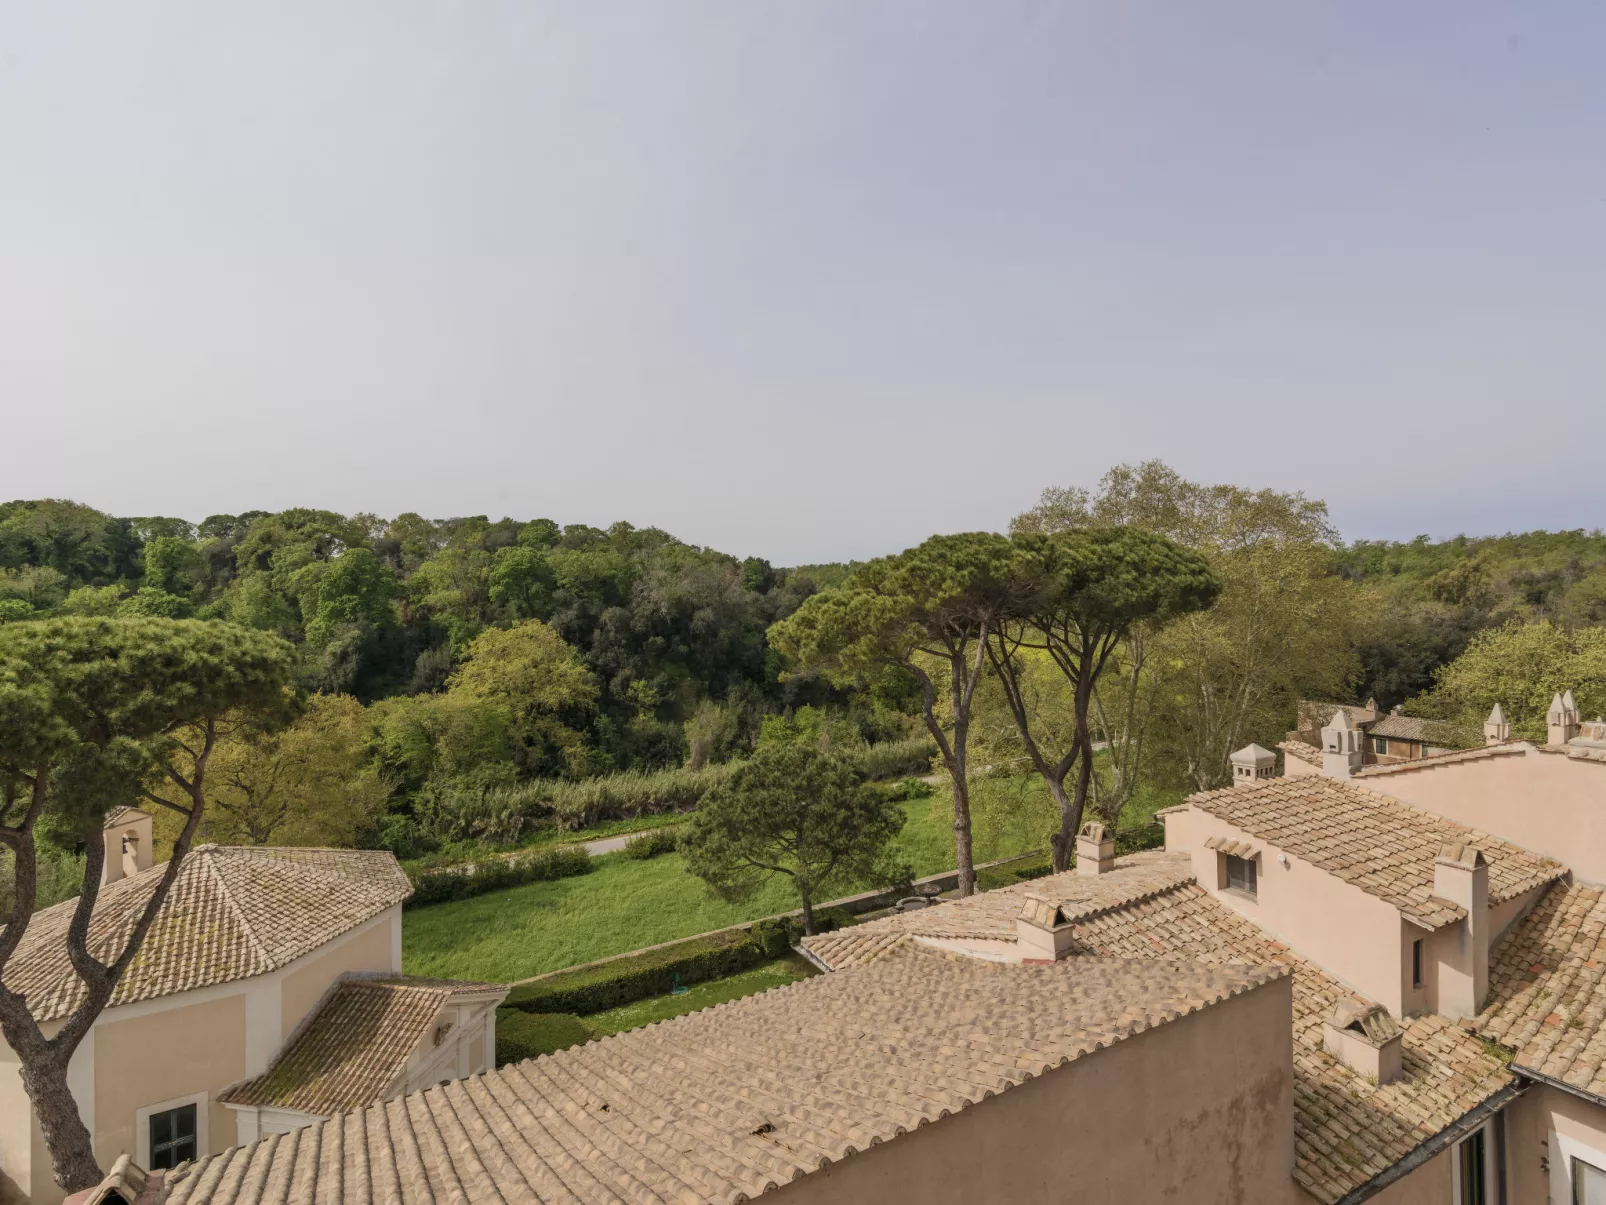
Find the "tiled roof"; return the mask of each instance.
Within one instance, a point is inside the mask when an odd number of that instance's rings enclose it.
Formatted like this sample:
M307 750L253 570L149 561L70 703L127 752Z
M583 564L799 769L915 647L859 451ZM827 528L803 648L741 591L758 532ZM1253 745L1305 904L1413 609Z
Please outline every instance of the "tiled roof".
M1438 722L1417 717L1390 714L1364 725L1367 735L1438 744L1457 741L1454 730Z
M1490 835L1412 807L1386 796L1321 775L1277 779L1263 784L1200 793L1189 797L1189 804L1323 870L1400 909L1403 914L1433 929L1464 916L1462 908L1434 895L1435 857L1446 843L1472 843L1482 850L1489 863L1489 902L1502 902L1564 875L1565 867Z
M1192 959L1212 964L1227 962L1279 962L1294 969L1295 1180L1325 1205L1330 1205L1362 1186L1513 1081L1510 1073L1476 1036L1434 1013L1402 1020L1403 1078L1379 1087L1328 1054L1323 1045L1323 1022L1350 993L1318 967L1268 936L1191 882L1092 919L1073 931L1074 953Z
M1071 871L1027 881L908 913L902 913L803 940L806 949L833 971L873 961L911 935L957 939L1016 939L1015 922L1027 897L1038 897L1057 903L1066 919L1083 919L1102 910L1134 901L1192 879L1191 861L1187 854L1147 852L1116 859L1117 873L1083 876Z
M261 1201L396 1202L493 1200L572 1203L745 1200L1132 1035L1274 980L1285 971L1270 967L1182 964L1145 958L1086 958L1050 966L1003 965L909 946L847 974L821 976L370 1107L199 1161L173 1185L169 1205L242 1205Z
M1320 768L1323 764L1322 753L1320 749L1305 742L1290 739L1279 743L1278 747L1287 755L1307 764Z
M398 1093L409 1057L435 1026L440 1013L457 995L485 992L506 993L505 985L397 977L343 981L324 1001L265 1074L227 1089L218 1097L221 1103L291 1109L324 1116L376 1103Z
M1357 777L1370 777L1437 768L1444 765L1489 758L1524 754L1529 746L1521 742L1503 744L1449 752L1396 763L1383 763L1364 766L1357 773Z
M1024 895L1036 894L1051 900L1083 884L1093 885L1112 906L1087 909L1076 918L1072 954L1193 960L1213 965L1282 963L1294 970L1295 1177L1302 1186L1329 1205L1367 1182L1512 1081L1502 1064L1473 1035L1434 1014L1402 1022L1404 1077L1379 1088L1327 1053L1322 1023L1351 994L1323 971L1218 902L1193 881L1185 853L1123 858L1115 873L1099 876L1058 875L805 940L806 948L832 966L858 966L920 947L914 938L955 936L994 941L1014 941L1013 917Z
M1556 884L1533 910L1507 933L1491 957L1489 975L1491 1003L1479 1019L1479 1030L1486 1036L1516 1051L1515 1066L1598 1096L1606 1096L1606 888L1580 884Z
M113 1006L241 979L281 967L407 898L412 887L389 852L201 845L188 855L142 946L110 999ZM42 1022L64 1017L82 1000L85 988L69 964L65 936L77 906L76 898L37 912L4 970L5 986L25 994L36 1019ZM104 960L119 953L168 866L164 863L101 888L90 924L88 950Z

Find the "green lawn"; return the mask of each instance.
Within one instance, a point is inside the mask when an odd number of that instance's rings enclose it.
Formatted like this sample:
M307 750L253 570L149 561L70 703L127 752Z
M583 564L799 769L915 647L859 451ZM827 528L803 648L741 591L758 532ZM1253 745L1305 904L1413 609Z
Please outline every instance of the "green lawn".
M590 875L530 884L469 899L414 909L404 913L404 969L411 974L507 982L794 909L799 905L789 880L773 879L752 900L736 905L722 903L686 871L678 853L637 862L618 854L598 859ZM986 861L1044 847L1052 812L1036 778L980 780L976 785L976 860ZM905 802L906 826L898 841L918 877L951 869L954 864L950 795L941 788L933 798ZM1150 817L1156 808L1176 801L1180 793L1149 791L1139 800L1129 824Z

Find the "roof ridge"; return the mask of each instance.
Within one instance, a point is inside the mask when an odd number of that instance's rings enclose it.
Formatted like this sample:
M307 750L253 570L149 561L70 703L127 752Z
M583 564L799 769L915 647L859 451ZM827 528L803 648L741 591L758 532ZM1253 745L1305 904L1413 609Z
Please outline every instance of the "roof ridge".
M261 959L267 969L277 969L278 964L269 953L266 946L256 933L243 906L236 898L221 870L220 859L215 857L216 845L192 851L192 857L205 855L202 863L211 874L224 901L233 914L252 951Z

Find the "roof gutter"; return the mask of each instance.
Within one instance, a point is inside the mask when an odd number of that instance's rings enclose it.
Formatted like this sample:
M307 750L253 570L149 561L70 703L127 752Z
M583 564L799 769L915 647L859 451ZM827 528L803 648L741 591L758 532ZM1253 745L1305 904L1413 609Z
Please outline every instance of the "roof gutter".
M1530 1084L1519 1078L1495 1093L1474 1109L1458 1118L1448 1126L1419 1145L1403 1158L1364 1184L1339 1199L1334 1205L1358 1205L1415 1171L1449 1147L1477 1129L1527 1090Z

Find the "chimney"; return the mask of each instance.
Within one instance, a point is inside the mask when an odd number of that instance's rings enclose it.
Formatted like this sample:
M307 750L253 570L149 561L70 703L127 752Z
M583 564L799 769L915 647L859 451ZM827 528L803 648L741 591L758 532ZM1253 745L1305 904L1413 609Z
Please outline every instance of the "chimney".
M1022 962L1033 964L1054 963L1065 957L1071 948L1072 925L1066 921L1061 907L1040 896L1027 896L1016 922L1017 942Z
M1324 1046L1328 1052L1374 1084L1381 1085L1400 1078L1402 1071L1402 1032L1392 1016L1381 1005L1364 1003L1352 997L1341 1001L1324 1023Z
M1361 731L1354 725L1345 708L1338 707L1329 721L1321 730L1323 746L1323 774L1336 779L1349 779L1362 766L1364 759Z
M1231 754L1230 759L1234 787L1255 787L1275 778L1276 754L1256 744L1252 744Z
M1577 709L1570 690L1563 694L1555 695L1547 713L1548 746L1564 746L1574 737L1578 735L1579 722Z
M1487 994L1489 929L1488 906L1488 864L1480 850L1468 844L1456 842L1443 845L1435 861L1434 895L1464 909L1467 917L1459 923L1456 945L1441 963L1439 970L1438 1011L1453 1020L1477 1016Z
M109 812L103 822L104 861L101 878L102 887L152 867L152 815L130 807L118 807Z
M1365 704L1365 710L1370 713L1369 718L1375 719L1381 717L1381 711L1374 697L1369 697Z
M1500 704L1496 703L1484 724L1483 731L1486 745L1495 745L1508 742L1510 735L1510 726L1504 715Z
M1114 840L1104 824L1094 821L1089 821L1083 825L1076 838L1076 870L1078 875L1097 875L1107 873L1114 869Z

